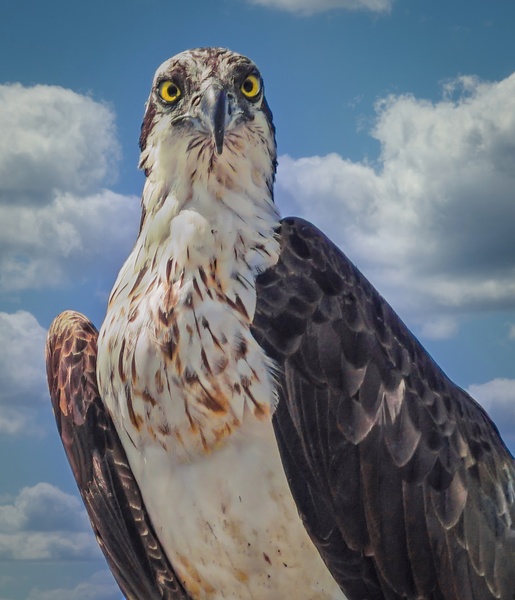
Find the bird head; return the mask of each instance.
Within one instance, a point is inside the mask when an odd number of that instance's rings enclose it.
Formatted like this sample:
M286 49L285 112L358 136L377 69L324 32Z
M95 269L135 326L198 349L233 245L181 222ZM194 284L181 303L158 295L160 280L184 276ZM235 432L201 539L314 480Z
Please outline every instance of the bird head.
M225 49L215 48L200 48L183 52L164 62L158 69L154 78L141 130L140 143L141 153L140 166L148 176L154 171L160 171L159 179L168 176L173 178L175 173L188 173L214 170L214 165L221 164L235 171L237 160L243 157L248 165L259 171L268 172L272 184L275 173L276 159L275 131L272 120L272 115L265 98L263 80L255 64L244 56Z

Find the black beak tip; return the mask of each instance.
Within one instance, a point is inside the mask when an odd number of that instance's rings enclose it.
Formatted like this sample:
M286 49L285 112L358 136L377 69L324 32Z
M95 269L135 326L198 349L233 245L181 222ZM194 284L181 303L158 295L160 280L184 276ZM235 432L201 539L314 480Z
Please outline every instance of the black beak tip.
M216 151L217 155L221 155L223 151L224 143L224 133L223 131L219 134L217 131L215 134L215 143Z

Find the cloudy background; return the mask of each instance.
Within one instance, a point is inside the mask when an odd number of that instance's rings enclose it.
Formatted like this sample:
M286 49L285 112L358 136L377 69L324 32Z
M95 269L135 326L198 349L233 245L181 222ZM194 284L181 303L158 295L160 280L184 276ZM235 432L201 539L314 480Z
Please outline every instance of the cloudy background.
M43 355L45 332L55 314L69 307L82 311L100 326L111 285L134 240L139 222L139 196L144 177L137 170L139 125L153 72L162 61L185 48L203 45L227 46L251 56L262 69L277 128L280 158L276 195L282 214L304 215L330 235L381 291L449 375L483 404L498 424L508 446L515 451L515 44L513 33L515 6L512 1L447 3L430 0L164 0L92 0L82 5L57 0L41 3L23 0L0 3L0 486L0 600L121 600L95 543L55 430L46 388Z

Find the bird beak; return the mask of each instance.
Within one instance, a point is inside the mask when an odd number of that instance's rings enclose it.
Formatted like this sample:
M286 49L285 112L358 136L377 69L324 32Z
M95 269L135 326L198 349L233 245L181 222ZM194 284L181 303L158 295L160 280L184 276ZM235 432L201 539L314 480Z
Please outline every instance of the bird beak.
M217 154L221 156L223 149L224 139L226 124L228 118L227 107L227 95L225 89L215 84L211 84L206 90L202 98L201 105L201 109L202 119L212 133L215 144Z

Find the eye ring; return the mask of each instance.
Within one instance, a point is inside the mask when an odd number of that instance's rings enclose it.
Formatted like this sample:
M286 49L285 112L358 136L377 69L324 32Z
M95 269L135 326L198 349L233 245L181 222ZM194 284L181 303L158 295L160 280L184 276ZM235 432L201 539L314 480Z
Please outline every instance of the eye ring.
M255 74L249 74L243 81L240 87L241 92L247 99L252 100L256 100L261 92L261 79Z
M171 80L165 80L160 82L158 88L158 92L160 97L164 102L168 104L172 104L178 101L182 95L181 89L177 83Z

